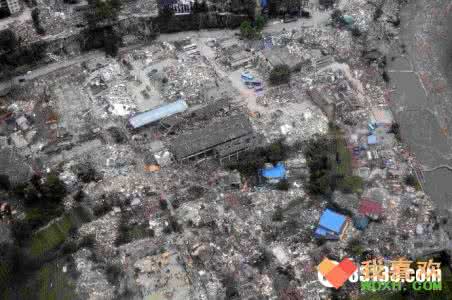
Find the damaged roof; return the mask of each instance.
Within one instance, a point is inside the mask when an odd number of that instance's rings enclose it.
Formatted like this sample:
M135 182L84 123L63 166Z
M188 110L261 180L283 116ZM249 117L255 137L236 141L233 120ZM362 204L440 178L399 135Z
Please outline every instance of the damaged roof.
M249 134L254 132L249 119L244 115L237 115L219 122L214 123L207 127L202 129L192 131L188 133L179 136L171 143L171 150L177 159L182 159L197 153L202 152L214 147Z
M24 158L19 155L16 150L10 147L7 147L0 150L0 176L7 176L10 184L14 186L27 182L32 176L33 172L30 166L25 162Z

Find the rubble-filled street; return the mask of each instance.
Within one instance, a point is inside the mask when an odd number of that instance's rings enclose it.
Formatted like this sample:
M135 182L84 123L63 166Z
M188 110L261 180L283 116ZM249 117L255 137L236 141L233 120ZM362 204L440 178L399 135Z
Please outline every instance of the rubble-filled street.
M328 7L328 1L303 1L303 14L292 22L270 17L257 36L245 39L243 22L240 30L214 29L159 34L153 41L119 48L116 58L93 51L79 56L75 53L49 57L52 64L39 67L17 78L0 98L0 238L3 246L2 259L11 251L25 256L31 269L23 284L1 284L3 299L174 299L178 300L257 299L361 299L372 297L362 291L358 284L346 283L339 289L326 287L319 279L318 266L325 257L339 261L348 257L358 264L371 259L394 260L402 257L413 261L452 249L446 220L439 217L433 200L424 191L426 171L403 140L391 96L394 91L385 67L398 44L400 0L341 0ZM48 0L36 3L49 38L63 37L83 21L84 2L73 6ZM157 4L151 1L134 1L121 10L120 19L141 14L157 15ZM11 23L23 40L38 38L25 27L31 25L28 7ZM186 4L178 1L177 14L188 14ZM0 274L8 279L9 265L0 263Z

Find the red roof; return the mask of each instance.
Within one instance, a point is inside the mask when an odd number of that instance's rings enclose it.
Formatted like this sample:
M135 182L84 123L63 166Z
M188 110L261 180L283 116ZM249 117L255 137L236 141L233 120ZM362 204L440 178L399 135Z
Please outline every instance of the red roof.
M362 199L359 206L359 213L366 215L378 215L382 214L383 210L381 203L374 201L364 198L366 199Z

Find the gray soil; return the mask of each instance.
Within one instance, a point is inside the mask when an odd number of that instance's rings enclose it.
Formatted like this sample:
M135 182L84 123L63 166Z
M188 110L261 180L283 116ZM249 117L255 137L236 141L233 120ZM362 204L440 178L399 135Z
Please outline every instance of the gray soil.
M452 173L447 166L452 166L452 35L452 3L448 0L414 0L405 5L401 12L401 26L400 45L405 45L406 53L402 47L393 51L393 57L389 58L388 70L394 91L392 97L392 107L400 124L402 137L420 162L420 168L424 170L425 182L423 186L440 210L452 209Z

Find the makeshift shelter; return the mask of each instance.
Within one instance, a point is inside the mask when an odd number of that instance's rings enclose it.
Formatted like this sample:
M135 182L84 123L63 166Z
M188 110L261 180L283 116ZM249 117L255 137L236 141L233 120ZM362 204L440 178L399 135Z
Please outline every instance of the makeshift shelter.
M277 183L281 181L282 180L286 179L286 170L284 165L283 162L279 162L273 166L271 164L268 166L264 168L259 171L259 175L264 178L267 183Z
M329 209L325 209L320 218L319 224L315 232L315 236L321 238L331 239L335 240L343 238L343 234L348 226L348 220L346 216L340 214Z
M374 124L377 127L385 128L386 130L390 130L391 127L394 120L394 118L392 112L387 108L380 108L376 107L378 108L372 108L370 116L370 123Z
M368 145L373 145L377 144L377 136L375 135L369 135L367 139L368 141L367 140Z

